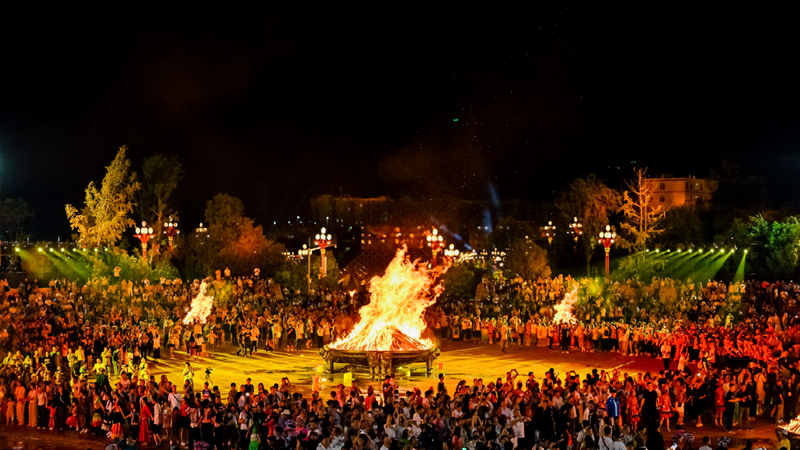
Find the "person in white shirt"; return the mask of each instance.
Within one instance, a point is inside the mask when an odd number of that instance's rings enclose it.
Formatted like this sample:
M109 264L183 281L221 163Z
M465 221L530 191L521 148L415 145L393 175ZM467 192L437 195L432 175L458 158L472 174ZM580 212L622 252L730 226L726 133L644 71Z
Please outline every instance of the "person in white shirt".
M553 398L552 397L553 407L559 410L563 407L564 403L563 397L562 397L560 392L556 391Z
M576 439L578 443L583 443L583 442L587 436L593 436L593 431L587 419L582 421L583 428L577 434Z
M316 449L317 450L329 450L330 448L330 440L328 437L324 437L318 445Z
M626 449L626 445L622 442L621 437L620 435L615 435L613 438L613 442L611 446L611 450L624 450Z
M174 410L176 408L180 408L181 404L181 394L177 392L177 386L173 385L172 388L172 392L168 396L168 400L170 404L170 408Z
M159 402L155 401L153 404L153 419L152 434L155 442L155 446L159 446L161 442L161 438L160 434L161 426L163 418L163 410Z
M392 422L393 422L393 417L389 416L386 421L385 428L384 426L384 431L387 437L388 438L392 439L396 439L397 437L395 433L395 429Z
M329 450L338 450L344 447L344 437L339 426L338 425L333 428L333 431L330 445Z
M610 437L611 433L611 426L607 426L603 428L601 435L598 440L598 450L614 450L612 446L613 442L612 438Z
M525 437L525 423L527 419L521 416L518 406L517 408L516 406L513 412L513 417L509 423L511 427L514 434L514 438L512 438L515 448L519 447L523 442Z
M701 450L712 450L712 449L709 444L710 444L710 439L708 436L704 436L706 437L703 437L703 445L698 449Z
M390 449L392 445L392 438L388 437L385 437L383 441L383 445L380 448L380 450L390 450Z
M419 426L422 422L422 418L420 413L418 412L423 410L422 409L421 406L414 414L412 418L412 423L413 421L415 425Z

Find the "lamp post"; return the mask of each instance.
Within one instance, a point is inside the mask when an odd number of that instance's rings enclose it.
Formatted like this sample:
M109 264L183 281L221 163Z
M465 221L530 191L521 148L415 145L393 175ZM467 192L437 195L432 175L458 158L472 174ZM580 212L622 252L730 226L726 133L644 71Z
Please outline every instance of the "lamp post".
M438 254L444 246L444 241L443 236L438 234L438 229L434 228L430 234L426 236L427 246L431 247L432 253L432 267L436 267L436 261Z
M309 247L304 243L302 249L298 250L298 254L302 257L307 256L308 261L307 288L307 292L310 296L311 284L311 258L312 250L308 248Z
M454 248L454 244L450 244L448 248L444 250L444 255L449 258L453 259L459 256L459 250Z
M552 221L548 221L548 225L544 226L543 229L543 235L547 238L548 242L548 244L551 244L555 234L556 225L555 227L552 223Z
M205 227L204 228L202 221L199 225L199 227L194 231L199 234L205 233L209 230Z
M574 217L573 222L569 224L574 236L574 251L577 252L577 243L580 235L582 235L582 224L578 221L577 217Z
M142 245L142 251L143 259L147 259L147 243L154 235L153 229L146 226L146 222L142 221L142 227L136 227L135 230L136 234L133 236L140 240Z
M609 261L610 247L614 242L616 237L616 233L612 231L610 225L606 225L605 230L600 232L600 237L599 242L604 246L605 252L605 275L607 279L609 276Z
M503 262L505 258L506 254L504 251L497 251L496 249L492 251L492 256L493 264L497 265L501 268L503 266Z
M324 279L326 276L326 260L325 255L326 251L326 247L332 243L332 237L330 234L326 234L326 228L322 227L320 234L315 234L315 244L319 246L321 253L321 257L320 280Z
M177 222L173 222L171 215L169 218L169 222L164 223L165 230L164 233L167 234L168 240L169 250L172 251L173 249L173 239L175 235L179 233L178 226ZM201 225L202 227L202 222Z

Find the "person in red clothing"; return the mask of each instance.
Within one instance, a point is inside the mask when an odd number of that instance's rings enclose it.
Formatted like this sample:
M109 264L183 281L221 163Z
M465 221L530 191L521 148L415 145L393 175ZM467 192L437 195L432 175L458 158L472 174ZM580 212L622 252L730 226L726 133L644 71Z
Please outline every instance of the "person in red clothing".
M145 397L142 397L140 404L140 419L139 442L144 445L148 445L150 437L149 423L153 416L149 406Z

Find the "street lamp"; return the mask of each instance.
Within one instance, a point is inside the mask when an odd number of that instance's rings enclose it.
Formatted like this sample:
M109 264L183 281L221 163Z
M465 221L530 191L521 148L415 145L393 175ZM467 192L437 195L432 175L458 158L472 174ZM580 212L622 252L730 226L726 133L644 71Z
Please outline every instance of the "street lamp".
M431 234L426 235L427 246L431 247L432 255L432 267L436 267L436 259L439 253L444 247L444 240L443 236L439 235L438 230L439 229L433 228Z
M140 240L142 244L143 259L147 259L147 244L148 240L154 236L153 229L146 226L146 222L142 221L142 227L136 227L135 230L136 234L133 236Z
M574 240L575 242L574 247L574 251L577 251L577 244L579 236L583 234L582 229L582 224L579 222L577 217L574 217L573 222L569 224L569 228L570 227L574 236Z
M616 238L616 233L612 231L610 225L606 225L605 230L600 232L600 237L599 242L604 246L605 252L605 269L606 279L609 275L609 261L610 247L614 242Z
M318 245L321 251L321 260L320 279L324 279L326 276L326 260L325 255L326 251L326 247L332 243L332 237L330 234L326 234L326 228L322 227L320 234L315 234L315 244Z
M164 223L165 230L164 233L167 234L168 240L169 250L172 251L173 249L173 239L175 235L179 233L178 226L177 222L172 222L172 216L169 217L169 222Z
M459 256L459 250L454 248L454 244L450 244L448 249L445 249L444 252L445 256L452 259Z
M205 233L209 230L205 227L204 228L202 221L197 229L196 227L196 233L201 234L201 233Z
M298 250L298 254L302 257L307 256L308 258L308 272L307 277L308 289L307 293L310 295L311 285L311 259L312 249L309 249L304 243L302 249Z
M552 221L548 221L548 225L544 226L543 229L543 235L547 238L548 242L548 244L551 244L555 234L556 225L555 227L552 223Z
M492 251L492 259L494 263L501 267L503 266L503 262L505 258L506 254L504 251L497 251L496 249Z

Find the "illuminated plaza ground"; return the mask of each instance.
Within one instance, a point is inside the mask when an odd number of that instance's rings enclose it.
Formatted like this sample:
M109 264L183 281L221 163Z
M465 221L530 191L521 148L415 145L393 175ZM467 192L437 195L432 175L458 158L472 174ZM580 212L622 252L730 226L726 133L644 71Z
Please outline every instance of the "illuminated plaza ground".
M502 353L497 345L489 346L459 342L444 342L441 347L442 353L436 363L442 363L448 389L452 392L459 380L464 379L470 384L474 378L482 378L487 382L499 377L504 378L507 371L516 368L523 378L532 371L538 379L551 368L562 374L573 369L583 376L594 368L632 373L648 371L656 372L663 367L660 359L624 356L618 353L563 353L542 348L513 346L509 353ZM227 346L212 359L192 363L196 373L195 386L202 386L205 368L212 367L212 381L225 396L231 383L242 384L249 376L254 384L263 383L267 386L280 382L282 377L288 377L301 393L310 393L313 375L320 375L323 395L343 382L344 373L325 374L317 372L317 365L323 363L316 349L296 352L258 353L251 358L243 358L235 355L235 348ZM109 440L84 434L51 432L13 426L0 425L0 448L49 449L57 448L71 450L102 448ZM435 385L435 378L440 371L435 369L431 377L426 377L424 364L420 363L398 370L398 381L401 391L414 387L425 389ZM184 352L175 352L176 357L163 359L151 366L151 372L158 380L163 373L174 383L182 383L182 370L189 359ZM736 433L735 439L753 438L757 446L773 447L770 441L774 435L774 424L758 419L753 431ZM685 427L687 431L693 431L700 438L705 435L715 438L725 431L715 426L711 425L698 430L690 426ZM366 373L353 373L362 389L371 384L378 390L381 381L372 382ZM336 364L337 371L345 366ZM670 438L665 434L668 443Z

